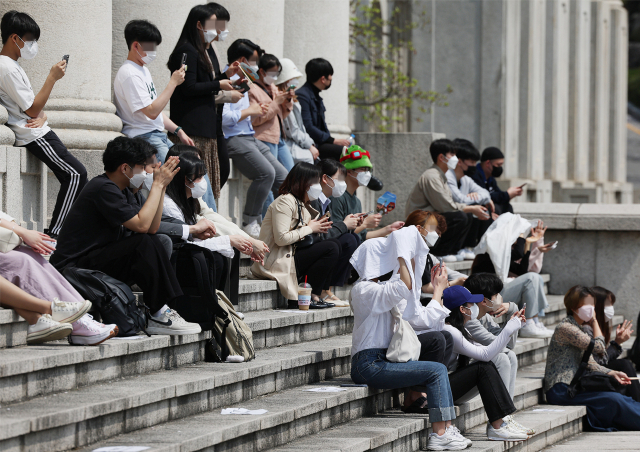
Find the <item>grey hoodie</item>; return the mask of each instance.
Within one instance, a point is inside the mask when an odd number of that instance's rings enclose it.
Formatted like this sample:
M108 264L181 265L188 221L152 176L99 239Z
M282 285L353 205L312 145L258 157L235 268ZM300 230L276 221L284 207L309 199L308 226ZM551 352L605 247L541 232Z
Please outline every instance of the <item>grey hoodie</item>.
M479 343L486 346L492 343L500 333L506 322L504 323L502 327L497 324L492 316L486 313L483 318L469 321L465 324L465 328L469 333L475 342ZM509 307L506 313L501 317L508 319L518 310L518 306L514 303L509 303ZM506 348L513 349L515 346L517 338L517 332L512 335L510 340L507 344Z

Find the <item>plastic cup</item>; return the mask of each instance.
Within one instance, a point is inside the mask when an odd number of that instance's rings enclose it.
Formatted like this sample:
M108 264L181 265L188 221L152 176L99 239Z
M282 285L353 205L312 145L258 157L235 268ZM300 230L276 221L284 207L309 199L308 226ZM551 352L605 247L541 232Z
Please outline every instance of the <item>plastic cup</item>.
M311 301L311 294L312 288L310 284L306 283L301 283L298 287L298 306L300 310L309 310L310 305Z

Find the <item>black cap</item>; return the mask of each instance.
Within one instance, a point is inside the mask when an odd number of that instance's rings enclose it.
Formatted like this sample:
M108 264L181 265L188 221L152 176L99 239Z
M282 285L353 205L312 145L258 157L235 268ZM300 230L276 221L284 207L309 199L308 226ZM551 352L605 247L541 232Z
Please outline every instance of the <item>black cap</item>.
M501 151L501 150L496 147L488 147L486 148L485 148L482 154L481 159L482 162L489 160L504 158L504 154Z

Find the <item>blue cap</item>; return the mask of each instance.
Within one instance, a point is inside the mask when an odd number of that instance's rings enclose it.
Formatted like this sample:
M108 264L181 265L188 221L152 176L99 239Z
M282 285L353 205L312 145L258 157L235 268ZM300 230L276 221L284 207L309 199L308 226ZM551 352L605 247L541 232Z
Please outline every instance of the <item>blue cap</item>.
M452 310L467 303L481 303L484 299L484 295L473 295L466 287L455 285L448 288L443 291L443 304L447 309Z

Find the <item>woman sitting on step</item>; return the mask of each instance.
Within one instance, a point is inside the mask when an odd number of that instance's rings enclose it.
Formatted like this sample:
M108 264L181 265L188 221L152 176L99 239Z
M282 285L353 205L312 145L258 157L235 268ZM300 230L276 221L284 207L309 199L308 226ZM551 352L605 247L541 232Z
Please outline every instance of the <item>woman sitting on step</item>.
M0 306L11 308L28 322L27 344L36 344L68 337L71 344L96 345L116 335L118 330L116 325L106 325L96 322L87 313L91 306L66 280L42 255L48 255L55 249L50 238L45 234L24 228L16 224L13 218L0 211L0 227L11 230L22 240L22 244L7 252L0 255Z
M586 405L589 425L596 431L614 431L618 430L633 431L640 431L640 403L617 392L605 391L585 391L578 388L573 396L570 385L591 342L594 341L593 353L603 358L607 352L604 337L595 314L595 301L593 293L589 288L578 285L569 289L564 298L567 315L556 328L549 345L544 381L544 389L548 403L556 405ZM599 364L590 355L586 371L581 378L588 377L589 372L595 372L601 375L607 374L611 377L611 386L630 385L631 381L624 372L609 369ZM585 324L590 326L593 332L593 340L584 329Z
M479 309L477 304L484 300L484 295L473 295L466 287L452 286L443 291L444 306L451 311L444 329L452 335L454 344L453 351L448 367L450 371L449 379L455 402L463 403L480 394L489 422L487 426L487 436L489 440L502 441L524 441L536 432L521 425L511 416L516 410L511 397L495 365L491 360L500 354L511 338L525 323L524 310L516 311L503 329L493 342L486 346L474 342L465 327L466 323L477 318ZM470 358L476 361L469 363Z
M355 252L350 261L359 277L351 292L351 304L354 315L354 325L352 337L352 356L351 377L355 383L381 389L401 389L414 387L427 393L428 414L433 433L429 434L428 445L429 450L463 450L471 444L451 422L455 417L455 408L446 368L442 363L423 361L392 362L387 359L387 352L394 334L394 315L399 316L398 305L406 300L405 318L411 318L419 311L420 282L425 264L428 249L416 227L411 227L392 232L388 237L367 240ZM434 275L434 286L446 284L446 274L438 272ZM391 279L380 281L381 276L392 272Z

